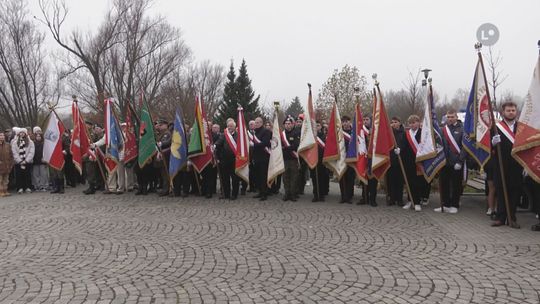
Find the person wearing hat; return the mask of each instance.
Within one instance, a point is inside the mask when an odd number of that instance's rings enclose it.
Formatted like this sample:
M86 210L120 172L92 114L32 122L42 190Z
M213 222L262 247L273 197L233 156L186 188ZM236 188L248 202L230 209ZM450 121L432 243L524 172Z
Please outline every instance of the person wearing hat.
M171 133L168 126L168 121L162 118L157 120L155 125L157 133L157 144L159 151L154 159L153 163L154 167L158 170L161 181L161 192L158 192L159 196L165 196L169 195L170 183L167 165L169 161L170 153L170 148L172 140Z
M6 134L1 132L0 133L0 197L2 197L10 195L8 189L9 177L13 167L14 161L12 150L10 144L7 140Z
M23 128L16 128L16 135L11 144L12 153L14 158L15 166L16 187L19 194L24 192L31 193L32 182L31 181L31 167L33 160L35 150L33 141L29 138L27 129Z
M300 140L300 133L297 127L295 129L295 122L292 116L288 116L284 122L284 129L281 136L284 164L285 170L283 174L283 180L285 195L284 193L283 202L288 200L297 201L297 191L299 167L299 159L297 151Z

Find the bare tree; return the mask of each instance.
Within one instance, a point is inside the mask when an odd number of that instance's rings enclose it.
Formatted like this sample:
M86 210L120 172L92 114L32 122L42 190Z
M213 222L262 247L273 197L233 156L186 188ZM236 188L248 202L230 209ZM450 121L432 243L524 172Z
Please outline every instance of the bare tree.
M361 97L362 108L369 111L371 104L367 90L367 82L365 76L360 76L358 68L345 65L341 70L335 69L330 77L323 85L319 93L316 104L316 108L322 110L322 114L331 107L334 100L342 113L354 113L354 105L356 101L355 93L355 88L359 88L359 93Z
M74 29L67 37L62 33L63 26L68 14L68 8L63 0L39 0L39 5L42 13L43 19L37 19L47 26L53 38L68 54L66 61L67 67L63 74L64 78L82 69L87 70L91 76L93 83L94 81L95 96L93 100L86 100L87 105L96 110L101 110L101 102L105 95L105 77L107 72L104 62L106 52L119 42L119 36L122 17L126 12L126 8L117 5L113 5L112 9L107 13L102 23L98 28L97 32L84 34Z
M488 53L487 60L488 68L491 73L491 77L488 81L489 86L492 88L491 96L493 105L496 110L497 108L497 88L508 78L509 74L504 74L502 70L498 69L502 61L502 57L500 52L494 53L492 46L488 46Z
M422 87L421 81L422 77L422 74L419 68L418 71L414 72L409 70L408 76L407 80L403 82L403 85L407 94L406 103L408 105L410 113L419 114L423 110L424 102L422 97L425 93Z
M119 107L123 109L125 102L134 100L140 90L145 92L147 101L152 105L156 97L159 93L162 85L175 71L184 69L192 53L182 39L179 29L172 26L161 16L148 17L148 10L152 2L151 0L116 0L114 4L118 11L126 12L120 18L118 43L107 52L106 63L108 67L107 80L107 88L114 93Z
M156 97L155 102L152 106L155 112L163 113L164 118L172 119L177 107L181 108L184 115L184 120L191 125L194 115L194 105L196 96L200 96L204 102L205 110L209 119L213 118L217 108L222 101L223 89L225 78L224 67L218 64L212 64L208 61L204 61L189 68L187 74L180 71L176 71L173 76L169 78L163 86L160 94Z
M45 61L45 53L43 49L44 34L40 32L35 24L30 18L25 2L18 0L7 0L0 3L0 33L2 37L0 43L0 124L3 128L15 126L32 126L37 124L40 108L47 99L50 93L50 89L48 85L48 67Z

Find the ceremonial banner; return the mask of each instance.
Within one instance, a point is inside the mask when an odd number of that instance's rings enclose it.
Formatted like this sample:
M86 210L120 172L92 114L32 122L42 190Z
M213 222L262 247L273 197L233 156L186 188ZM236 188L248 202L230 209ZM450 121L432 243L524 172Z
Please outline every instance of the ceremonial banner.
M284 161L282 147L279 124L279 113L276 107L274 114L274 118L272 135L268 171L267 182L269 188L280 173L281 175L284 171ZM304 120L305 125L306 120Z
M129 103L126 103L125 114L126 112L126 120L125 118L126 127L124 147L124 158L123 162L128 163L133 160L136 159L138 154L137 141L135 134L135 126L133 122L133 114L131 110L131 106L129 106Z
M188 154L193 166L198 173L202 172L206 166L212 162L213 156L211 149L211 143L210 141L211 137L209 133L210 131L207 124L207 121L202 101L198 96L195 105L195 118L188 146Z
M352 167L355 171L357 176L362 182L362 183L367 184L367 171L368 161L367 154L366 135L364 130L363 121L360 105L356 103L355 110L355 114L352 127L351 138L347 152L347 156L346 161L348 165Z
M385 174L390 167L390 153L394 148L393 132L390 126L380 89L377 86L374 96L373 125L370 140L370 145L368 151L368 156L371 161L371 175L379 181L383 179Z
M78 105L75 100L72 104L73 131L71 136L70 151L72 155L72 159L75 166L80 174L82 174L82 166L83 158L90 153L90 140L87 131L85 122L83 117L79 109Z
M334 172L334 176L339 180L341 179L347 168L346 159L346 151L344 138L339 110L337 108L337 104L334 102L330 117L328 133L326 139L325 148L323 156L323 161L324 165Z
M308 165L311 170L316 167L318 160L318 151L316 137L317 132L316 127L315 116L313 108L311 87L310 86L309 91L307 106L306 110L304 113L304 118L301 130L301 134L300 141L298 149L298 153L305 161Z
M463 147L474 160L482 167L486 164L490 157L491 147L490 131L491 125L491 117L490 108L483 68L479 58L478 60L466 110L465 123L464 121Z
M534 179L538 183L540 183L540 55L533 73L532 80L524 103L520 115L512 151L512 155L524 168L530 177Z
M158 152L155 138L154 125L148 108L147 103L142 101L140 118L139 135L138 160L139 166L142 168L147 164L152 161L153 156Z
M43 155L42 160L47 163L51 167L57 170L62 170L65 163L62 144L62 137L65 130L62 122L58 118L55 112L50 112L49 118L45 132L43 136L44 140L43 149Z
M120 159L120 152L123 148L124 142L123 135L119 124L113 109L113 101L110 97L105 100L105 109L104 113L105 123L105 140L106 150L105 157L111 161L105 162L106 168L109 173L113 172L116 168Z
M428 86L428 91L426 95L425 110L422 126L421 134L421 138L416 155L416 162L420 162L423 174L428 183L432 181L440 170L443 168L446 163L446 157L444 151L444 146L441 129L440 129L434 109L434 102L432 85L431 82Z
M238 131L237 141L236 143L237 147L236 151L235 170L236 175L249 184L249 145L248 134L243 113L243 109L240 107L238 110L238 115L237 119L238 125L237 127Z
M182 109L178 108L175 115L174 125L174 129L172 134L171 149L171 153L169 163L169 174L171 182L177 174L183 167L187 165L187 141L185 133L181 110Z

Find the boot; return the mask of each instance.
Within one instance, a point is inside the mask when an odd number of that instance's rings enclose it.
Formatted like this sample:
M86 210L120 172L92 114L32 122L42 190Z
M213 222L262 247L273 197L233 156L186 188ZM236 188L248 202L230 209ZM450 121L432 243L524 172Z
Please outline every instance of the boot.
M52 191L49 193L54 194L59 193L58 179L54 178L52 181Z
M60 194L64 194L65 191L64 190L65 185L64 184L65 181L64 178L60 178L59 180L58 178L58 189L59 189L58 193Z
M92 194L94 194L96 191L94 184L90 183L89 186L89 188L84 191L82 192L87 195Z

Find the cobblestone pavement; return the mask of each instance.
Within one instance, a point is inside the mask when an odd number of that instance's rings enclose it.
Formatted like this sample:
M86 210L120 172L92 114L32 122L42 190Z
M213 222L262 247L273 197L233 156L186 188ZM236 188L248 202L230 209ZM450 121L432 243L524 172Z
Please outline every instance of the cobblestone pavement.
M421 213L383 206L374 207L336 204L337 196L331 196L326 203L311 203L306 195L301 201L284 203L276 196L263 203L246 197L233 202L199 198L178 199L153 196L141 197L132 194L83 196L79 187L63 195L25 194L0 199L0 303L458 303L540 303L540 233L530 231L528 225L519 231L505 227L491 228L489 218L483 214L483 197L467 197L459 214L437 214L432 211L433 203ZM519 213L521 225L534 223L532 214Z

